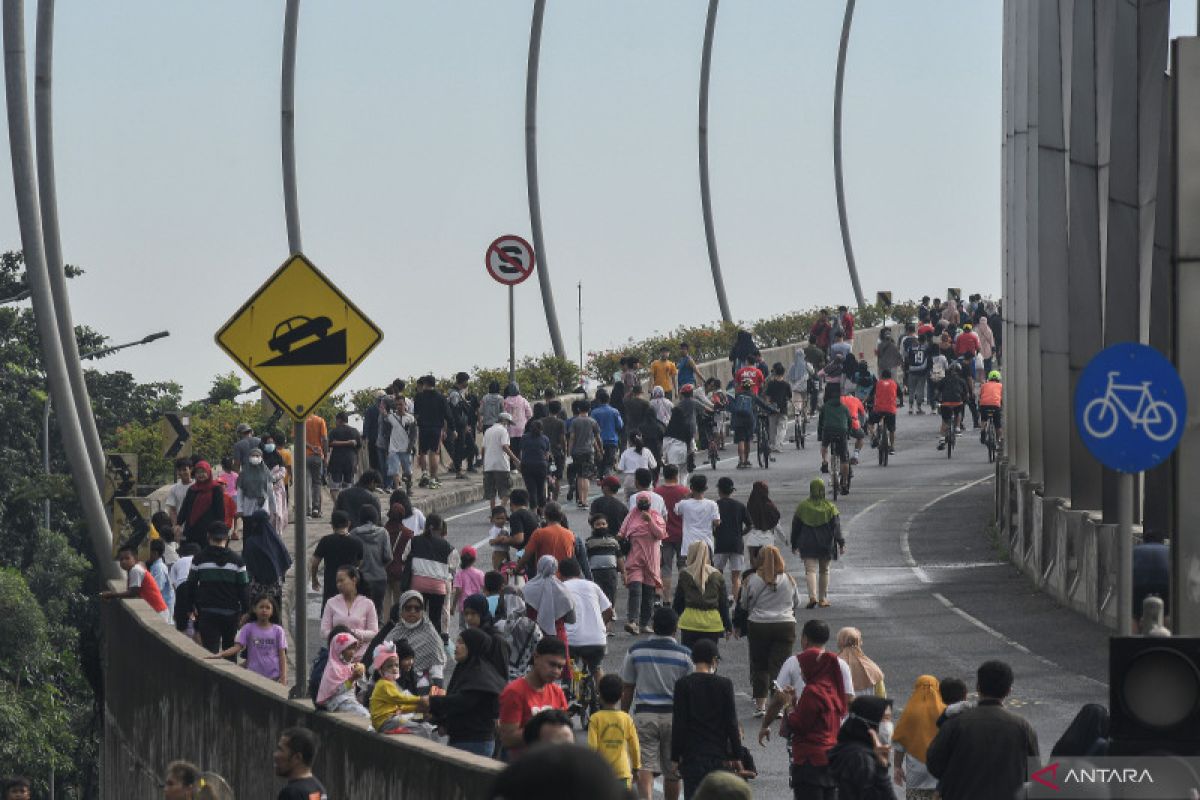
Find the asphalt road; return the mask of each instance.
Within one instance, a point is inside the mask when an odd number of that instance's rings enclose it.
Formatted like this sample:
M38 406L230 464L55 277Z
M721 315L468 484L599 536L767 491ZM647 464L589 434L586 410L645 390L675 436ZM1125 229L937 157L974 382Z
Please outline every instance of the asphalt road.
M1032 722L1046 755L1082 704L1107 701L1107 630L1062 607L1040 593L1003 557L989 536L993 499L993 473L984 449L968 430L951 460L936 449L937 418L902 414L898 420L897 451L887 468L877 466L873 449L864 449L850 494L838 499L847 546L845 555L833 564L829 608L802 612L800 624L813 615L825 620L833 632L848 624L862 630L865 650L883 669L889 694L901 709L918 675L957 676L973 686L975 668L986 659L999 658L1011 663L1017 678L1009 705ZM715 477L731 475L737 484L736 496L744 501L754 480L766 480L788 527L793 509L807 494L809 481L819 475L819 457L810 438L808 450L798 450L789 442L770 469L735 470L731 444L710 480L715 500ZM787 755L776 739L761 749L754 740L761 721L753 718L746 641L723 642L720 672L732 678L739 697L739 717L760 771L753 787L757 798L787 797ZM486 506L480 502L447 511L452 545L479 545L487 535ZM605 669L617 669L634 638L622 632L610 639ZM315 649L319 597L310 596L310 646ZM586 513L569 505L570 526L586 536ZM789 570L803 587L803 566L785 550ZM617 618L623 621L625 591L618 589Z

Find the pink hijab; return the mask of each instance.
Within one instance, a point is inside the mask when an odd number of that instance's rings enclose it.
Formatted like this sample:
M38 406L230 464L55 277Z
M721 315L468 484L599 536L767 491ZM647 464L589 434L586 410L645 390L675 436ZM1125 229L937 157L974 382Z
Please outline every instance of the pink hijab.
M331 640L329 656L323 672L317 698L317 704L322 705L342 691L344 685L353 677L353 666L344 662L342 657L345 650L357 647L358 641L354 636L348 633L340 633Z

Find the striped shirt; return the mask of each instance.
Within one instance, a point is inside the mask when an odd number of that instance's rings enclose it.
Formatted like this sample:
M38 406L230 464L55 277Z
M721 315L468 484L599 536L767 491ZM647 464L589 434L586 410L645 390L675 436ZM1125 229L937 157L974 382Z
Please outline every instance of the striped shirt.
M188 578L192 607L200 611L231 613L249 613L249 575L240 556L225 547L210 545L193 558Z
M623 683L635 685L633 708L635 712L672 712L673 706L675 681L693 672L690 649L676 642L673 637L654 635L633 645L626 654L621 673Z

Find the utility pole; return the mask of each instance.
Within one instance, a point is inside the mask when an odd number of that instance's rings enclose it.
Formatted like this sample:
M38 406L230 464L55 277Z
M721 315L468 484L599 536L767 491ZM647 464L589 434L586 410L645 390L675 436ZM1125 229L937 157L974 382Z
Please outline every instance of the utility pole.
M733 323L723 280L716 241L712 210L708 152L708 117L711 58L719 0L710 0L708 9L702 54L699 95L699 123L698 127L700 183L703 219L711 270L718 302L723 322Z
M835 83L833 143L834 155L835 190L841 234L849 273L858 307L865 307L865 302L857 271L850 235L844 187L842 148L842 117L845 65L856 0L847 0L838 54Z

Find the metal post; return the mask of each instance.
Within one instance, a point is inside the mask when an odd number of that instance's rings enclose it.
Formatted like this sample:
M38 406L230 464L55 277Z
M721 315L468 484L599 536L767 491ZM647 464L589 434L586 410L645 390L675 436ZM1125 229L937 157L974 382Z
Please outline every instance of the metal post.
M513 285L508 285L508 311L509 333L509 383L515 382L515 302L514 298L515 294Z
M122 574L112 556L112 536L74 402L69 375L62 347L42 235L29 124L25 55L23 3L19 0L3 0L3 31L7 117L15 197L28 281L31 292L40 341L40 349L50 389L59 410L60 429L75 488L83 508L90 538L100 570L106 579L119 579Z
M717 298L723 321L727 323L733 322L723 281L717 248L712 214L708 156L708 109L711 57L719 0L710 0L708 9L702 54L699 96L699 159L702 212L708 252Z
M542 231L537 166L536 125L536 110L541 33L546 0L535 0L532 16L527 72L525 117L527 189L532 233L537 261L537 274L547 321L547 325L555 355L559 358L566 358L558 323L548 269L548 260Z
M583 337L582 312L582 280L577 283L578 304L577 309L578 329L579 351L580 383L582 387L585 365L584 360Z
M294 624L293 639L295 646L295 684L291 696L295 698L305 697L307 693L307 682L306 669L308 661L307 642L307 593L308 587L306 522L309 511L306 434L304 420L295 421L293 437L294 441L293 467L295 504L294 513L295 554L294 559Z
M858 307L863 308L865 303L857 271L850 237L844 190L842 148L842 113L845 65L855 5L855 0L847 0L838 54L835 80L833 138L835 185L835 191L842 239L849 273Z
M1132 573L1132 533L1135 475L1131 473L1120 473L1117 478L1118 488L1117 509L1118 563L1119 574L1118 579L1117 611L1119 636L1128 636L1132 634L1132 618L1133 614L1132 599L1133 594Z
M90 400L82 369L66 285L58 215L53 145L52 87L54 0L38 0L35 47L35 121L36 157L43 239L57 323L71 385L73 402L81 424L88 456L97 486L102 487L104 474L104 452L91 408Z
M44 404L42 450L44 475L49 476L51 472L50 465L50 428L49 423L52 406L52 397L48 394ZM51 502L48 495L43 501L44 527L46 531L50 529Z
M281 83L281 145L283 169L285 212L290 250L293 254L302 252L298 203L298 195L296 174L294 125L295 115L294 89L299 0L286 0Z

